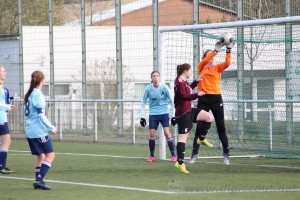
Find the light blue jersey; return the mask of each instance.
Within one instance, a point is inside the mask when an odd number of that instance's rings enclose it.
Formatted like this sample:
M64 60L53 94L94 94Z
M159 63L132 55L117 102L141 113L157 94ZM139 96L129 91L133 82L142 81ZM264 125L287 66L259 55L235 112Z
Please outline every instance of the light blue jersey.
M8 121L7 118L7 112L11 110L10 109L9 100L7 103L8 96L7 98L8 94L8 91L5 87L4 91L0 85L0 125L2 125Z
M143 98L141 104L141 118L145 118L145 107L147 99L149 98L149 109L150 107L149 115L158 115L165 114L169 113L168 104L168 99L171 103L172 113L173 116L173 102L171 96L170 98L170 94L168 86L162 83L159 84L161 85L157 88L154 87L152 83L148 85L147 85L145 89Z
M26 137L29 138L39 138L44 137L48 135L48 131L53 132L55 128L49 121L45 115L45 111L46 103L45 98L41 91L41 90L34 88L28 99L28 100L25 106L26 131Z

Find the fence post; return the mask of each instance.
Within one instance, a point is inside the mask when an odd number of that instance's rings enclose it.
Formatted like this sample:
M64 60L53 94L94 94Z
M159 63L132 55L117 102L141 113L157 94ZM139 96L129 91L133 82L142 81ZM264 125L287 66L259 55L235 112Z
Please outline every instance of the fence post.
M59 140L62 141L62 130L61 115L61 109L62 105L61 107L62 102L59 102L58 115L58 124L59 128L58 126L59 134ZM55 103L54 101L53 105Z
M134 103L132 100L132 111L131 109L132 114L132 118L131 122L132 126L132 144L135 144L136 134L134 121L135 117L134 112Z
M97 142L98 141L97 136L97 102L94 102L94 142Z
M269 120L269 124L268 122L269 126L269 151L272 151L273 141L273 132L272 127L273 123L272 110L272 106L270 102L268 102L268 110L269 118L268 116Z

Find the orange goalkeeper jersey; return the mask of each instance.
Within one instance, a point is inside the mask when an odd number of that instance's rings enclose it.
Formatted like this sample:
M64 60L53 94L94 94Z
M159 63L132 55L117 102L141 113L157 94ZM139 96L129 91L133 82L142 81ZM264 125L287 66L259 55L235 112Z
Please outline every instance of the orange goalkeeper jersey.
M221 94L221 88L220 84L221 78L221 73L230 66L231 62L231 53L226 53L226 57L225 62L221 63L215 65L210 68L208 68L208 64L213 58L216 54L216 53L212 51L201 61L198 64L198 74L202 76L202 80L199 82L198 87L198 91L203 91L207 94Z

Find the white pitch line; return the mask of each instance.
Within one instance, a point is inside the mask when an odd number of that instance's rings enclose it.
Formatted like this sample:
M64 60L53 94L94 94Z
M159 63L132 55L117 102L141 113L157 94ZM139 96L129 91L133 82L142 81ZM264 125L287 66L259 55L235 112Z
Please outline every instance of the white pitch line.
M75 185L86 186L103 188L118 189L135 191L146 192L155 193L170 194L174 194L177 193L172 191L154 190L142 188L138 188L121 186L106 185L98 184L85 183L75 182L71 182L55 180L48 180L47 178L46 182L64 184L71 185ZM5 176L0 176L0 179L8 179L19 180L30 181L34 181L34 179L28 178L13 177Z
M257 167L275 168L289 169L293 169L300 170L300 167L294 166L282 166L276 165L278 166L274 165L256 165L252 164L240 163L236 163L232 162L234 163L230 163L230 165L241 166ZM195 161L198 162L213 164L220 164L224 165L224 163L222 162L217 162L201 161ZM228 167L230 167L229 165Z
M124 156L109 155L93 154L89 154L71 153L63 153L55 152L56 155L65 155L78 156L82 156L101 157L117 158L132 159L147 159L143 157ZM256 165L252 164L234 163L234 162L229 165L243 166L258 167L273 168L292 169L300 170L300 167L295 166L291 166L267 165ZM198 161L195 162L207 163L212 164L219 164L224 165L224 163L222 162L215 162L203 161L199 160L201 159L200 157ZM30 153L31 156L31 152L29 151L10 150L10 152L11 152ZM170 161L167 159L165 159L165 161ZM233 158L232 160L234 160Z
M106 157L117 158L121 158L128 159L126 158L137 159L147 159L143 157L138 157L122 156L109 155L101 154L88 154L72 153L63 153L55 152L56 155L64 155L79 156L84 156L99 157ZM14 150L10 150L10 152L19 152L23 153L27 152L28 153L32 153L29 151L24 151Z
M94 187L102 188L117 189L128 190L132 191L147 192L153 193L170 194L197 194L218 193L245 193L266 192L300 192L300 188L288 188L268 189L253 189L251 190L243 189L229 190L231 189L221 190L216 190L210 189L212 190L192 191L174 191L154 190L142 188L138 188L121 186L104 185L100 184L83 183L77 182L71 182L55 180L46 180L47 182L54 183L70 185L76 185ZM4 176L0 176L0 179L8 179L17 180L30 181L34 181L34 179L28 178L14 177Z
M196 191L186 192L179 192L177 193L192 194L196 194L213 193L253 193L270 192L300 192L300 188L284 188L280 189L280 188L278 189L248 189L250 190L245 189L229 190L218 190L204 191L194 192Z

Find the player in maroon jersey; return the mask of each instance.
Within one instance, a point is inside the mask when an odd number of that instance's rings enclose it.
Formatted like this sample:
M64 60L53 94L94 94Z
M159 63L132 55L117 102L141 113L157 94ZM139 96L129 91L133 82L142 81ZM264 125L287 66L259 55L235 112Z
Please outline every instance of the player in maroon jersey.
M197 78L191 85L186 81L192 76L192 70L189 64L185 63L177 66L177 77L174 83L174 97L175 111L175 118L172 118L171 121L172 125L178 124L178 131L177 154L177 161L175 165L181 172L185 173L189 173L185 166L184 161L185 148L185 144L187 140L188 134L192 128L194 123L200 123L202 127L198 130L201 132L201 135L206 135L209 128L214 118L209 112L196 108L192 108L192 103L191 101L196 99L200 96L205 95L205 93L201 91L197 93L192 93L192 91L198 84L202 77Z

